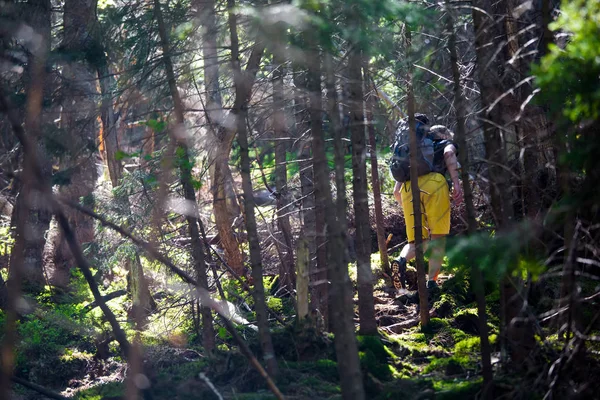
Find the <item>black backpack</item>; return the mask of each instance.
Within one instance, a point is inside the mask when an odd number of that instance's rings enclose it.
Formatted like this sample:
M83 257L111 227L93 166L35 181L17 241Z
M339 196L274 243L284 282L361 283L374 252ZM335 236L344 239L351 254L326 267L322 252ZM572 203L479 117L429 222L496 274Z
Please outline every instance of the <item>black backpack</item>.
M392 156L390 160L390 171L392 175L397 182L403 183L410 180L410 152L409 143L410 141L408 119L402 119L399 124L395 134L395 141L392 147ZM433 140L429 137L426 122L426 116L425 120L417 118L416 123L416 130L418 146L418 163L417 165L418 177L434 171L434 145Z

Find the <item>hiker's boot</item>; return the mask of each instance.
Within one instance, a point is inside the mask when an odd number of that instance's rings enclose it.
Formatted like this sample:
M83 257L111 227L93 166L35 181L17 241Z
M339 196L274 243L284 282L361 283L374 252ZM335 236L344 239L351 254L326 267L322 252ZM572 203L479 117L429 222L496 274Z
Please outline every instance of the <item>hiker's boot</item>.
M401 258L396 259L391 262L392 278L393 284L396 291L400 291L402 289L406 289L406 270L407 262L404 257L399 257Z

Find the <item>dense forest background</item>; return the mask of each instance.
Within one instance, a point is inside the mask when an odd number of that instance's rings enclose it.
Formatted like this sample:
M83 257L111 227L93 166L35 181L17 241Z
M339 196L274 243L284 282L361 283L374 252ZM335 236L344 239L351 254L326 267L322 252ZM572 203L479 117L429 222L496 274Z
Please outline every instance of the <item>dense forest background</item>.
M599 398L600 284L600 2L580 0L446 0L441 2L386 0L245 0L0 0L0 243L1 399L437 399L494 398L533 399ZM419 112L456 133L465 203L452 208L452 229L440 278L441 296L430 309L412 303L392 289L390 261L407 241L402 211L392 196L394 181L389 172L390 147L398 121ZM411 290L425 283L422 254L408 273Z

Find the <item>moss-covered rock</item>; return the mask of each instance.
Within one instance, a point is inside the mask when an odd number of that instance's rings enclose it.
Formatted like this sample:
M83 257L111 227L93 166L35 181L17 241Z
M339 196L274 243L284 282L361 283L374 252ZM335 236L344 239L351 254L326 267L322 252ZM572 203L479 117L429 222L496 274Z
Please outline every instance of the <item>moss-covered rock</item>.
M452 316L457 306L456 301L450 293L442 293L439 300L434 303L433 307L436 311L438 317L442 318L446 318Z
M453 298L457 305L465 305L475 301L475 296L472 290L470 282L470 274L464 270L460 270L453 277L449 279L442 285L441 290L442 294L446 294Z
M454 319L453 325L457 328L468 334L475 335L479 335L479 319L477 313L471 310L462 310L457 313Z
M361 367L366 374L371 374L378 380L386 381L392 379L396 371L392 364L397 356L387 348L378 336L358 336L359 350L359 355Z

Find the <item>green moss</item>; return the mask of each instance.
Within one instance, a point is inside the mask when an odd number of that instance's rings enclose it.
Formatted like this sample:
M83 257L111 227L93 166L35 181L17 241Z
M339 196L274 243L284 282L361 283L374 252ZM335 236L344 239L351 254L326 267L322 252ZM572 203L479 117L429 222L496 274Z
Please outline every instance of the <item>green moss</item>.
M480 350L480 337L471 337L461 341L456 344L454 348L454 353L459 356L469 355L472 354L477 353L477 355ZM495 344L497 339L497 335L490 335L489 338L490 344Z
M357 338L359 346L359 350L368 350L374 353L378 358L383 359L390 358L395 359L396 355L386 346L378 336L364 335L366 336L358 336Z
M456 275L446 281L443 285L441 289L442 294L447 294L455 300L458 305L471 303L475 298L471 288L468 271L461 269L456 274Z
M432 344L437 345L445 349L449 350L454 348L455 344L470 337L470 336L463 332L462 330L450 327L442 329L435 334L429 343Z
M403 348L405 348L412 353L424 353L430 351L429 340L424 333L420 332L411 332L393 336L394 340Z
M437 381L432 384L436 392L436 399L451 400L459 400L471 398L475 398L477 394L481 389L482 378L471 380L461 380L441 381Z
M76 400L101 400L108 397L113 398L121 398L124 394L124 385L120 382L111 382L92 387L92 388L84 390L77 393L74 398Z
M448 328L449 328L449 323L447 320L439 318L431 318L427 327L422 327L422 331L427 334L435 333L443 329Z
M449 376L456 375L462 373L466 370L475 369L476 365L476 361L472 360L468 357L464 356L459 356L455 355L448 358L434 358L430 363L424 370L424 373L430 373L436 371L442 372Z
M439 300L433 304L433 308L437 310L437 314L442 317L447 317L452 315L457 306L456 300L454 298L450 293L442 293Z
M386 381L392 379L397 372L394 367L381 360L372 352L367 350L368 351L359 351L359 356L361 367L364 371L371 374L378 379Z
M390 380L397 372L393 366L388 363L395 361L396 357L395 354L386 347L378 336L358 336L359 350L359 356L362 369L366 372L371 374L376 378L380 380Z

